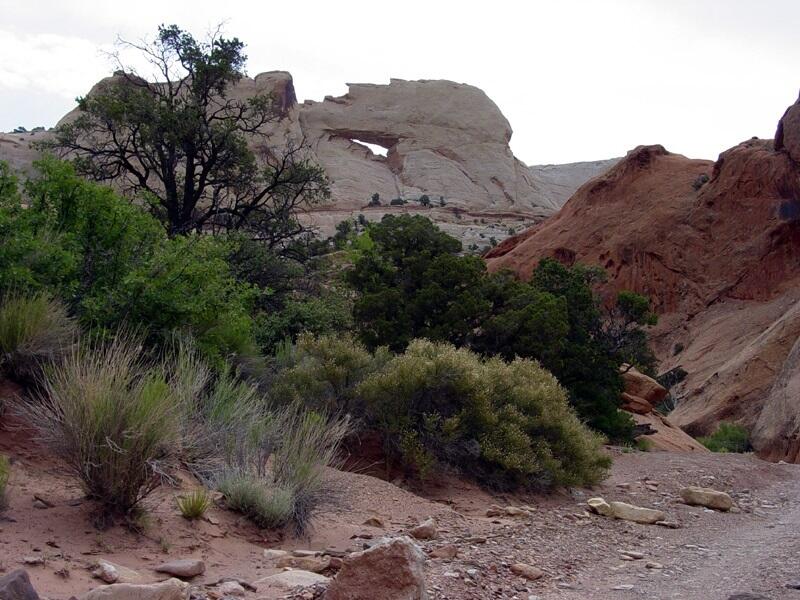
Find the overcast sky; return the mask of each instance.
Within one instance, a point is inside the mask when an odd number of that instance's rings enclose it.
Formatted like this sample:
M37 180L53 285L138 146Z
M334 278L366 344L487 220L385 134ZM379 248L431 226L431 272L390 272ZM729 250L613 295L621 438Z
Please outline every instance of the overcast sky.
M137 0L128 3L99 0L0 0L0 130L53 124L74 105L74 99L112 69L101 50L110 48L118 35L131 39L152 36L159 23L175 23L200 35L222 21L229 36L237 36L247 44L249 75L276 69L291 71L299 99L318 99L347 92L345 82L388 82L389 78L418 79L443 78L479 86L497 103L513 127L512 149L527 164L571 162L619 156L638 144L660 143L672 151L694 157L715 158L723 150L751 136L772 137L781 112L797 98L800 81L800 0L618 0L482 1L406 0L399 2L332 0L273 1Z

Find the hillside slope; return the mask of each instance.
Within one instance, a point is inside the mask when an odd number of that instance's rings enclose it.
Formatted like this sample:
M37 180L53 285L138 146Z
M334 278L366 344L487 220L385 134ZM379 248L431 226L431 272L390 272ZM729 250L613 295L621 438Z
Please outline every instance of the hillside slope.
M800 124L795 107L782 119L777 141L752 139L722 153L715 163L674 155L659 146L637 147L607 173L584 184L555 217L499 245L487 257L491 270L509 268L527 278L541 257L554 256L564 261L602 265L609 273L608 293L627 288L650 296L662 320L652 334L663 371L681 365L689 374L675 391L680 403L670 418L694 435L708 433L722 420L739 422L753 430L756 449L767 458L800 461L800 424L797 420L799 397L785 394L796 382L786 361L800 334L800 172L799 154ZM773 389L777 374L784 370L782 391ZM711 179L702 185L704 174Z

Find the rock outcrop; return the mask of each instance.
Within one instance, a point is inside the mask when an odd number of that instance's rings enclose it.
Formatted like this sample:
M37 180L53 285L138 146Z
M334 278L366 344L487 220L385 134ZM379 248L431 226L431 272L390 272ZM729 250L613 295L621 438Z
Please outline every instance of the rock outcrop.
M331 181L332 203L310 211L304 218L328 234L339 221L363 213L368 220L377 220L387 212L423 212L469 245L488 247L492 238L499 241L509 236L509 230L518 230L552 215L583 182L607 168L609 161L527 167L510 151L511 126L494 102L484 92L474 86L442 80L409 81L392 78L388 84L350 84L348 93L340 97L327 97L323 100L298 103L291 75L284 71L273 71L240 80L228 93L232 99L246 99L258 94L271 94L278 118L267 127L271 145L304 141L311 146L311 157L324 168ZM0 160L7 160L15 169L28 171L37 154L30 142L47 139L48 133L29 134L0 134ZM119 75L99 81L88 94L115 82ZM367 206L374 192L380 195L381 206ZM427 194L433 206L425 208L416 201ZM395 197L409 201L405 206L388 206ZM385 148L385 155L373 152L368 143ZM77 113L75 109L61 120L72 119Z
M720 421L738 422L753 430L754 445L760 455L776 460L800 461L800 396L792 393L791 352L800 335L800 168L800 104L795 104L783 115L774 144L772 140L751 139L722 153L716 162L689 159L656 146L639 146L604 174L584 184L556 216L500 244L487 255L490 269L510 268L527 278L542 257L555 257L569 264L576 261L603 266L610 276L604 292L610 295L623 288L650 296L661 320L651 335L664 371L681 366L688 376L670 391L678 405L668 418L694 436L710 433Z

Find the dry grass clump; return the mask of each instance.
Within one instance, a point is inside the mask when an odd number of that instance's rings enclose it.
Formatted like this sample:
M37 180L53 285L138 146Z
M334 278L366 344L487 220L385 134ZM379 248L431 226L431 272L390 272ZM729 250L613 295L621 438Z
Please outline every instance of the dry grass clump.
M176 501L182 516L189 520L195 520L203 517L208 509L212 504L209 492L204 488L198 488L185 495L178 497Z
M46 294L39 293L34 295L6 294L0 301L0 366L16 377L31 375L42 362L58 357L68 348L74 339L77 329L73 320L69 318L63 305Z
M168 382L168 374L163 365L144 359L138 339L123 332L107 342L91 340L73 348L57 363L47 369L42 379L42 391L33 399L24 401L21 409L40 437L67 465L81 482L88 496L98 502L104 516L130 515L142 500L160 484L162 475L175 458L175 449L180 448L183 410L180 396Z

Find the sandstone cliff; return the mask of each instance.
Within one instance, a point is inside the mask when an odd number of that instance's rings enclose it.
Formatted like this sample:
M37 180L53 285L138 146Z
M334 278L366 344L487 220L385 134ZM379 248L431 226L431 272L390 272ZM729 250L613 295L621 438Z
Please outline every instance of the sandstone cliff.
M796 104L788 110L779 127L776 141L752 139L722 153L716 163L688 159L657 146L638 147L605 174L584 184L555 217L499 245L488 256L490 269L510 268L527 278L541 256L554 256L567 262L579 261L604 266L609 274L608 293L627 288L650 296L662 320L652 336L664 370L681 365L689 374L674 392L680 402L669 418L694 435L708 433L722 420L739 422L752 429L757 450L767 458L798 460L800 397L791 394L796 378L791 352L800 334L800 163L800 107Z
M279 119L267 128L272 144L303 140L311 146L312 156L326 171L331 181L333 203L309 213L305 218L328 234L340 220L362 213L370 220L378 220L387 212L422 212L468 244L487 248L491 239L502 240L513 230L520 230L554 213L580 184L609 166L603 161L527 168L510 150L511 127L495 103L474 86L441 80L406 81L393 78L388 85L350 84L348 93L340 97L327 97L321 102L298 103L291 74L283 71L273 71L242 79L229 93L234 98L245 99L258 93L272 94ZM47 135L0 134L0 160L8 160L15 168L26 170L37 156L29 142ZM367 207L372 194L380 194L381 207ZM426 209L415 202L426 194L434 206ZM365 143L384 147L387 155L375 154ZM410 202L400 207L387 206L396 197ZM98 82L92 90L114 82L113 76ZM73 118L74 110L63 118Z

